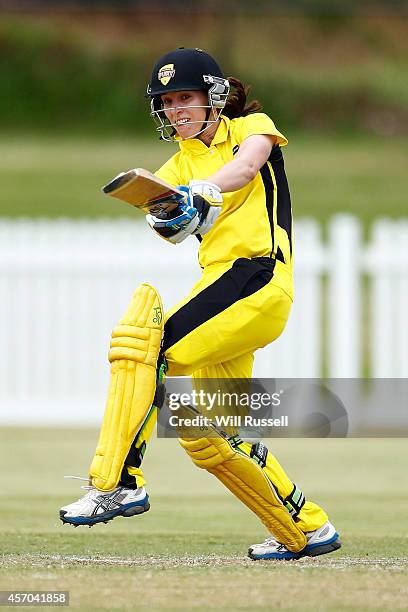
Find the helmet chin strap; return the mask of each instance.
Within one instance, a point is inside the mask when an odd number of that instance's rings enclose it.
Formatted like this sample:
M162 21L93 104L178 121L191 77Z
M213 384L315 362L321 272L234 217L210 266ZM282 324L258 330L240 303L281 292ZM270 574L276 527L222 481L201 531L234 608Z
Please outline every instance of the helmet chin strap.
M173 142L175 141L175 133L177 133L177 128L176 124L167 123L161 118L161 113L165 114L163 109L158 109L156 110L152 103L152 109L151 116L155 119L158 126L157 129L161 134L160 138L163 140ZM221 111L219 113L215 113L215 109L213 105L206 106L206 113L205 118L201 123L198 121L187 123L196 123L201 126L195 134L184 139L180 137L183 140L187 140L195 138L210 128L210 127L218 122ZM212 112L215 118L211 120L210 116ZM173 130L171 134L168 131L169 129Z
M217 122L221 113L218 113L217 117L216 117L212 120L210 120L210 115L212 111L214 116L215 115L214 111L214 107L212 105L208 107L206 111L206 115L204 120L199 131L195 136L188 138L194 138L199 135L202 134L216 122Z
M206 129L205 124L208 128L210 124L209 123L208 124L211 111L213 110L211 106L209 106L206 111L205 119L202 124L201 129L202 132Z
M181 138L182 141L187 140L193 139L197 137L205 132L213 125L218 121L218 117L217 120L212 121L206 125L207 121L205 119L201 125L202 126L200 130L191 136L189 136L186 138Z

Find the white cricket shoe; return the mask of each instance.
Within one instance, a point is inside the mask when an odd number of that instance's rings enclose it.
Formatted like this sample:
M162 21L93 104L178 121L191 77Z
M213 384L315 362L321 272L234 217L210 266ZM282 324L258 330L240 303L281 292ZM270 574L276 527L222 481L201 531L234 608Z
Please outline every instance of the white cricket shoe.
M263 543L252 545L248 551L248 555L252 560L273 559L280 559L284 560L297 559L306 556L316 556L335 551L341 547L341 543L339 539L339 535L334 527L328 520L324 525L315 531L306 533L307 543L304 549L298 552L293 552L289 550L282 544L272 537L267 538Z
M89 491L80 499L60 509L60 518L63 523L68 523L75 526L84 525L92 526L97 523L103 522L107 522L118 516L130 517L148 511L150 507L148 496L143 486L137 489L131 489L121 486L116 487L112 492L104 492L99 490L92 486L83 486L80 487Z

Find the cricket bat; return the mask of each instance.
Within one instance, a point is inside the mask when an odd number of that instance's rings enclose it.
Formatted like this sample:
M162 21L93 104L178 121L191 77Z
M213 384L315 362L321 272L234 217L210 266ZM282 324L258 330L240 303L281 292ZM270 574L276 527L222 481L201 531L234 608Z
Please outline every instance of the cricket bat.
M114 197L145 211L147 213L156 214L160 212L173 210L178 204L177 195L185 195L174 187L143 168L136 168L126 172L122 172L115 177L106 185L102 187L102 191L109 196Z

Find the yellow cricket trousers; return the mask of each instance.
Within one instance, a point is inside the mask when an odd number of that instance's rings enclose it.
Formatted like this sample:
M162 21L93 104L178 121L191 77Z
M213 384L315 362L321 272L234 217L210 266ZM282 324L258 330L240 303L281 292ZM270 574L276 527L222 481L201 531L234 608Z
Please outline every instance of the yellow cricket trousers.
M291 280L282 262L263 257L252 259L241 258L235 261L213 264L204 270L202 276L188 295L166 314L163 344L163 352L168 365L167 376L191 376L202 379L233 378L250 379L252 374L254 351L272 342L282 333L288 318L292 302L290 295ZM282 500L298 498L301 493L285 473L274 456L269 452L264 470L276 488ZM327 515L320 507L307 500L297 515L298 526L305 532L317 529L327 520ZM128 476L135 478L139 486L145 482L140 464L154 424L153 419L138 441L140 460L127 465ZM239 441L239 449L249 456L253 445Z

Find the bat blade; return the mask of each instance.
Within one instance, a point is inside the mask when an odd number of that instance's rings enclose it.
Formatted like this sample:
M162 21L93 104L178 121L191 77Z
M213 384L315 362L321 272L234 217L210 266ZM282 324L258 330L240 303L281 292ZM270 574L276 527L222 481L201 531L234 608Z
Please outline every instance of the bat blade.
M147 170L141 168L137 168L119 174L103 187L101 191L110 196L119 199L148 213L154 214L159 212L172 210L177 206L178 202L177 195L184 195L174 187L156 176Z

